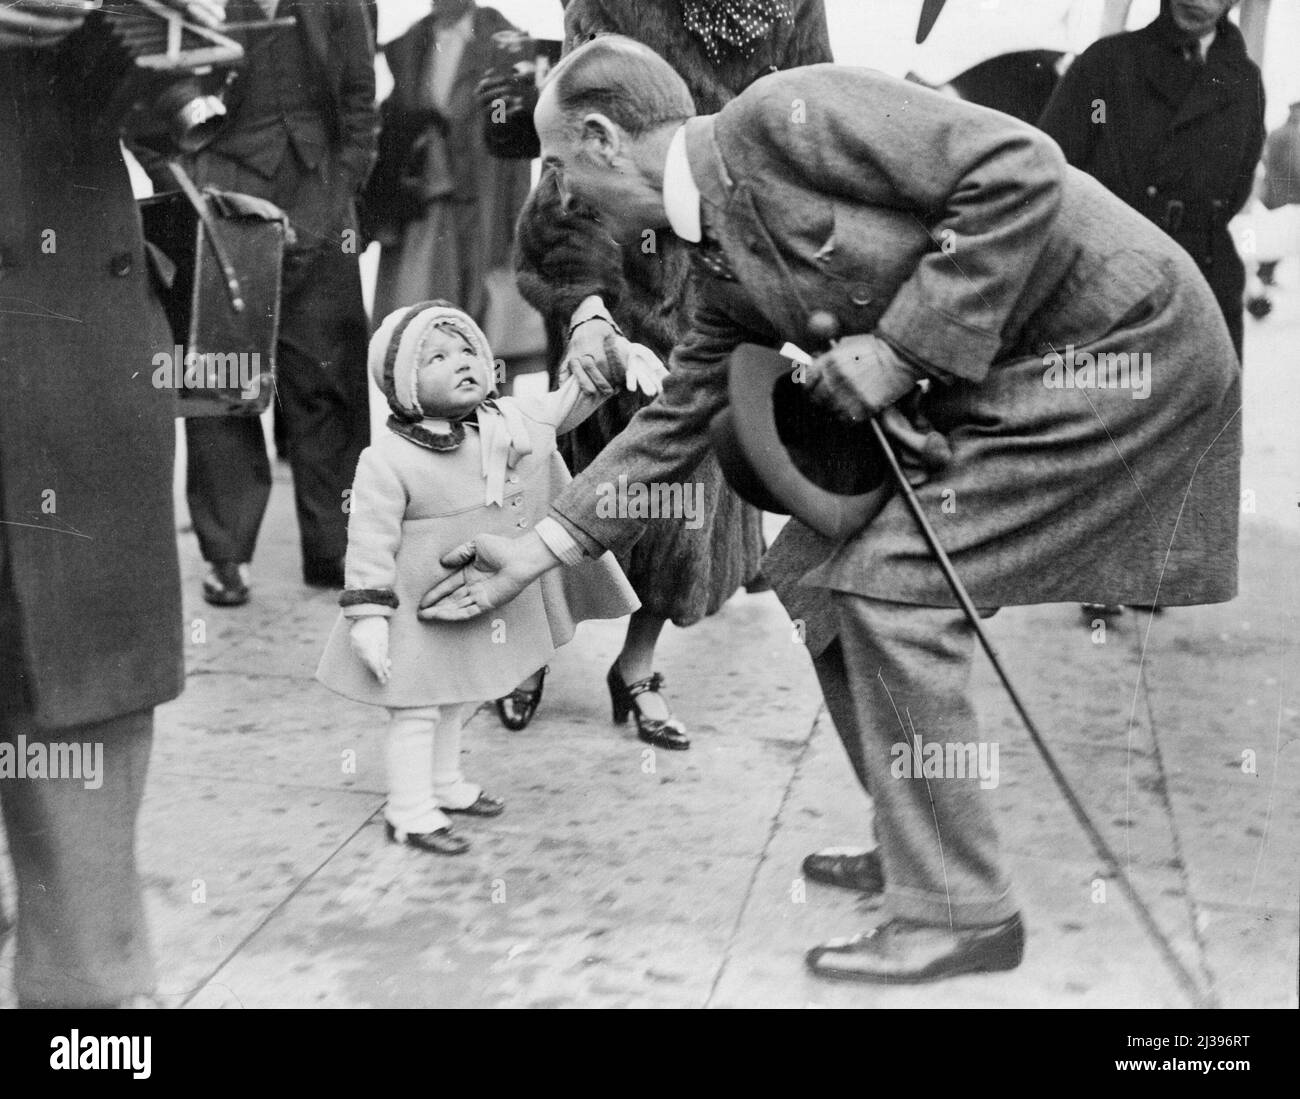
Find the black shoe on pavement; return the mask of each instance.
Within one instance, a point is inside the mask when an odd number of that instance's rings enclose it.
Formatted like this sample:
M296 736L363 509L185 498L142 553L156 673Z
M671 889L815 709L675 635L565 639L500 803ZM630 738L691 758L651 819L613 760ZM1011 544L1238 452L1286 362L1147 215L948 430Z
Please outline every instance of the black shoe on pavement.
M884 891L884 879L883 868L878 851L829 848L809 855L803 860L802 869L805 877L818 883L862 892L868 894L878 894Z
M617 724L624 724L630 713L635 718L639 740L669 750L688 750L691 743L683 723L672 715L665 719L652 719L644 716L637 701L638 696L645 693L659 693L666 682L659 672L629 684L623 681L617 659L607 674L607 685L611 696L612 720Z
M398 832L391 823L385 821L385 830L389 842L399 842L411 847L431 853L447 855L458 855L468 851L470 844L468 840L448 827L425 833L416 833Z
M543 694L546 673L550 670L545 666L538 674L538 679L535 687L528 689L517 687L507 695L495 700L495 708L502 725L513 731L519 731L527 727L536 713Z
M250 595L246 577L246 567L235 563L210 563L209 574L203 581L202 590L203 599L211 605L229 607L239 606L247 603Z
M326 558L324 559L306 559L303 565L303 578L306 585L313 587L335 589L341 589L345 587L343 562L341 558Z
M992 927L951 930L896 918L849 939L835 940L811 949L806 956L806 965L813 974L826 978L874 983L922 983L968 973L1003 971L1018 967L1024 954L1024 926L1018 914Z
M480 791L479 797L471 805L461 808L439 805L441 811L448 814L462 814L481 817L497 817L505 811L505 802Z

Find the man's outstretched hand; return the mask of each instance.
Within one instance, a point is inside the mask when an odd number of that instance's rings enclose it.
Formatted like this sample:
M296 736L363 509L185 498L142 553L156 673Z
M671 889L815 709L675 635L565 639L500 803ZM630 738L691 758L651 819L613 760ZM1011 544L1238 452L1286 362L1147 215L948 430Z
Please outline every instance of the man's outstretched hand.
M441 565L453 571L427 592L420 602L418 617L424 620L445 621L466 620L509 603L540 576L561 563L537 535L532 533L513 539L491 534L484 534L451 550L440 559Z

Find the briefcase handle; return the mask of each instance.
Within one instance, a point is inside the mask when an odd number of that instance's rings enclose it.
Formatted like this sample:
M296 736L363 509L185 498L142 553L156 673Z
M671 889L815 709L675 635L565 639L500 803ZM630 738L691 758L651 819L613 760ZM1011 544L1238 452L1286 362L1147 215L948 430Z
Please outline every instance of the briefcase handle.
M166 164L179 188L194 208L206 235L225 282L232 311L242 313L246 307L240 282L221 239L207 201L177 160L170 160Z

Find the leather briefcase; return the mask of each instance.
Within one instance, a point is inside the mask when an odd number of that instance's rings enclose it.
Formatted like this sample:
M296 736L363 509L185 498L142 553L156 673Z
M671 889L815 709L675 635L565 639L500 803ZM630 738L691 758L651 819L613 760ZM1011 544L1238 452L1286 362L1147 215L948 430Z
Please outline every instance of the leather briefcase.
M155 360L155 384L176 389L178 416L257 416L269 406L274 390L275 351L279 325L281 267L289 227L286 215L274 204L249 196L209 190L199 193L185 176L177 176L182 188L141 200L140 209L150 259L175 342L167 361Z

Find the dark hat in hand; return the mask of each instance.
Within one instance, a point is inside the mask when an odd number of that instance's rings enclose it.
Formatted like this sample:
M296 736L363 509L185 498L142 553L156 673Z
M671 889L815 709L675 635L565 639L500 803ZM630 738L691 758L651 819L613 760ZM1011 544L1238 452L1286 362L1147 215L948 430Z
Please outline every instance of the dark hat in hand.
M793 515L819 534L839 540L859 532L883 507L894 489L887 464L868 422L845 422L830 409L814 403L794 375L795 365L772 349L744 343L733 352L729 366L730 407L715 416L710 428L711 443L729 484L744 500L765 511Z

